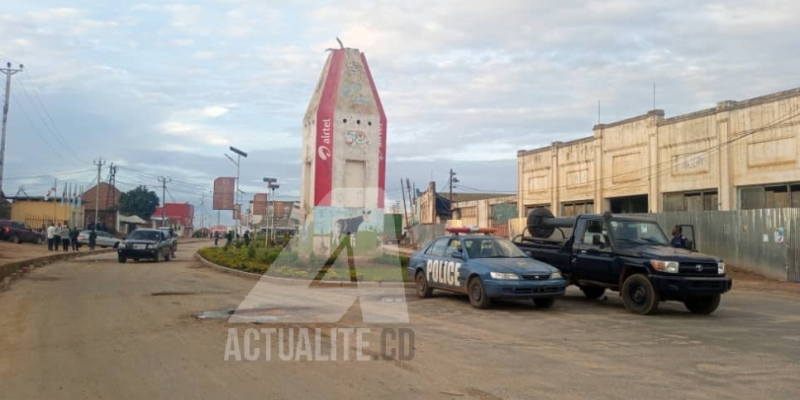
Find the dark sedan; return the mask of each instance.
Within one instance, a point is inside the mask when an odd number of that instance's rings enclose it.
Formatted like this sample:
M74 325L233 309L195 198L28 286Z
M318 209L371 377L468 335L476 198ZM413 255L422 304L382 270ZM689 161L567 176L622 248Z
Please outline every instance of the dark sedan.
M170 260L171 250L172 243L163 231L155 229L137 229L131 233L122 244L118 247L118 262L125 263L129 258L134 261L138 261L144 259L148 259L157 262Z

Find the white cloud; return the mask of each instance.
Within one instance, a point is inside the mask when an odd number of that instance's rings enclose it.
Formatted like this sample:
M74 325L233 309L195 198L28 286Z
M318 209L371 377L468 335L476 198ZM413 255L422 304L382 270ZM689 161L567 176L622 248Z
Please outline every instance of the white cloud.
M216 53L212 51L198 51L200 52L196 52L191 56L195 59L200 60L210 60L215 58L216 57Z

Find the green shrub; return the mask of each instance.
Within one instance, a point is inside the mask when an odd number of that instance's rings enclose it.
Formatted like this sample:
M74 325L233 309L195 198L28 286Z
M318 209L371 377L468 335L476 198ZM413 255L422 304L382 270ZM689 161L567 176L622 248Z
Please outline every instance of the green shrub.
M250 245L247 249L247 257L250 259L255 259L257 254L256 248L254 245Z
M244 245L244 241L240 239L239 240L235 240L234 245L236 248L237 249L241 249Z

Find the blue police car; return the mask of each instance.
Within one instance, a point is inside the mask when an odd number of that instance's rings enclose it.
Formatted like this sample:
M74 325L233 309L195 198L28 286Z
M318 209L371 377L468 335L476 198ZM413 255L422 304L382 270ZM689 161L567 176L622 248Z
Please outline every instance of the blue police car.
M408 267L409 276L415 278L417 295L421 298L430 298L434 289L458 293L467 294L472 305L479 308L488 308L493 298L531 298L538 307L548 308L552 306L556 297L561 296L565 293L567 283L556 268L528 256L509 240L489 235L494 229L462 228L448 228L449 236L444 236L434 240L426 246L412 254Z

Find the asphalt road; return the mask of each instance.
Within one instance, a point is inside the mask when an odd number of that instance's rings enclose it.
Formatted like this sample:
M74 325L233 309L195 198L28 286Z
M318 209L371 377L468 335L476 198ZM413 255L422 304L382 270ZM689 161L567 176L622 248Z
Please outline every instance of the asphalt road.
M225 360L230 328L236 328L242 347L246 328L294 328L369 327L367 358L380 354L381 326L361 323L358 303L339 323L230 323L225 319L198 320L197 312L231 310L252 296L256 281L217 272L193 260L192 253L200 244L183 245L175 262L118 264L113 253L55 264L34 271L0 294L0 399L518 399L797 399L800 387L800 295L739 289L725 296L721 308L709 318L688 314L680 303L666 303L660 315L648 317L627 314L616 294L603 301L588 301L574 290L549 310L541 310L526 302L507 302L485 311L472 308L464 297L438 293L433 299L419 300L409 291L406 303L392 304L393 310L407 304L411 324L383 326L391 329L410 328L414 334L413 359L356 361L352 339L350 361L323 361L281 361L277 341L271 342L272 360ZM272 286L260 298L270 304L260 315L268 319L313 312L302 310L298 286ZM329 336L322 336L320 344L330 343ZM327 306L339 300L324 300Z

